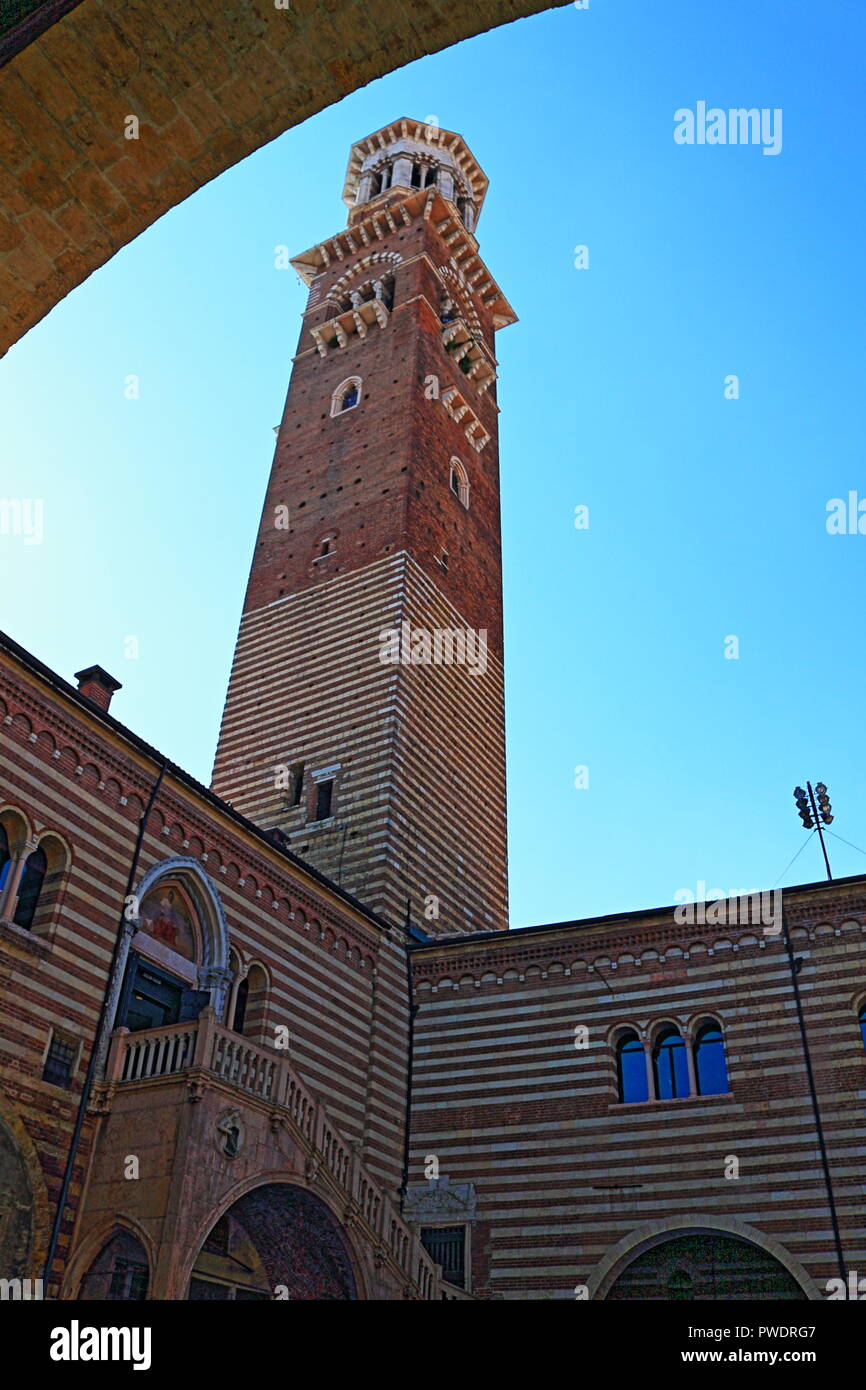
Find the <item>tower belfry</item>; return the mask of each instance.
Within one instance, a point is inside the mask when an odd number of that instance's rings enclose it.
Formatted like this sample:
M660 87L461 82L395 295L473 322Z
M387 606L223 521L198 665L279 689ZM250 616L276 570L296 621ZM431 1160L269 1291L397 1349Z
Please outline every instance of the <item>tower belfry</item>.
M255 550L215 761L213 789L259 825L282 830L294 851L394 923L403 922L408 898L414 921L430 934L500 930L507 926L504 717L495 331L516 318L480 257L474 233L488 182L461 136L404 118L352 146L343 195L349 209L347 227L292 260L309 291Z

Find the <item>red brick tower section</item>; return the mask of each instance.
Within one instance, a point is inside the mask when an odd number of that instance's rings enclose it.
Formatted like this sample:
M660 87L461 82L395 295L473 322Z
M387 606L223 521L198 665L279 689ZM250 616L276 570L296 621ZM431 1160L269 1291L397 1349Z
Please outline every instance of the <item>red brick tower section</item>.
M504 716L495 331L516 318L480 258L473 231L488 182L459 135L404 119L353 146L343 196L350 208L348 228L292 261L311 288L277 443L243 614L215 764L213 789L254 821L286 832L291 848L385 917L402 923L410 899L413 920L431 934L500 929L507 925Z

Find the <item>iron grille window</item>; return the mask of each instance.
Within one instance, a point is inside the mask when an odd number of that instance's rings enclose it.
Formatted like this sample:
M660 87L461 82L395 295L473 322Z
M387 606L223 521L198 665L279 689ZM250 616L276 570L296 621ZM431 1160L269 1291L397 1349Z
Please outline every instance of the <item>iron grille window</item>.
M465 1228L462 1226L446 1227L422 1228L420 1234L421 1242L433 1260L442 1267L444 1280L460 1288L465 1288Z
M48 1083L67 1088L69 1087L77 1049L75 1044L54 1035L51 1040L43 1068L42 1079Z

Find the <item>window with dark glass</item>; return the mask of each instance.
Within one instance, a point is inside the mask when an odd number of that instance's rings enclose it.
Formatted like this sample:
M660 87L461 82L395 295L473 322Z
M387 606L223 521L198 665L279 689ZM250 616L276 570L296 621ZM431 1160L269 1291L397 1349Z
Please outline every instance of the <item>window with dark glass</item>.
M107 1299L111 1301L142 1301L146 1299L148 1283L148 1265L123 1258L117 1258L112 1269Z
M291 781L290 792L290 803L293 807L300 805L302 797L304 774L304 764L296 764L290 770L290 777Z
M723 1034L720 1028L714 1022L709 1022L698 1030L695 1041L694 1052L697 1093L701 1095L726 1094L729 1090Z
M689 1272L683 1269L676 1269L670 1273L667 1282L667 1298L672 1301L691 1300L693 1296L693 1280Z
M135 1031L166 1026L181 1021L183 986L180 981L146 962L133 951L130 957L119 1006L117 1022Z
M861 1037L865 1050L866 1048L866 1004L859 1012L859 1018Z
M0 890L1 892L11 869L12 861L9 846L7 833L4 827L0 823Z
M318 821L330 818L332 810L333 779L317 782L316 791L316 803L314 819Z
M246 976L239 983L235 999L235 1006L232 1027L233 1031L243 1035L249 992L249 980Z
M353 407L357 404L359 397L358 387L356 383L352 383L347 389L342 398L341 405L341 410L344 411Z
M47 869L47 856L42 848L38 847L27 858L18 893L17 903L13 918L14 923L24 928L30 928L34 918Z
M43 1067L42 1081L65 1088L69 1088L78 1045L55 1034L52 1037Z
M674 1029L669 1029L660 1035L653 1050L653 1065L656 1095L657 1099L668 1099L689 1096L688 1064L685 1044L680 1034Z
M649 1099L645 1051L642 1043L635 1033L631 1032L623 1036L617 1044L618 1095L621 1102L641 1102Z
M422 1244L432 1259L442 1267L443 1277L446 1281L458 1287L465 1288L465 1227L460 1226L442 1227L421 1228L420 1237Z

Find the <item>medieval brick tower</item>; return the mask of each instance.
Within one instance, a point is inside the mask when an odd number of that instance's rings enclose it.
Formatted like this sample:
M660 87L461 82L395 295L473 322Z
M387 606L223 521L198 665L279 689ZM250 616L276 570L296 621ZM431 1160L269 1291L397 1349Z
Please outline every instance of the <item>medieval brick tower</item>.
M214 770L213 790L258 824L283 831L292 850L390 920L402 923L409 901L413 920L431 934L503 929L507 921L503 667L495 332L516 318L479 255L474 231L489 182L459 135L404 118L352 146L343 196L349 208L348 227L291 262L311 289L284 409L244 606Z

